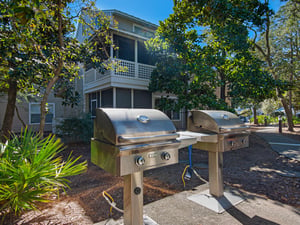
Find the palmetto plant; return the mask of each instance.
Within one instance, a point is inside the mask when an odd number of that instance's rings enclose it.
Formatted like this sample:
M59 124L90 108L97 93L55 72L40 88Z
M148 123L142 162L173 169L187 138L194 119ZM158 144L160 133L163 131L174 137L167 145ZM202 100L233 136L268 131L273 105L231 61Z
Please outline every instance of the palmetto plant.
M0 214L4 214L13 212L17 214L27 209L35 209L38 202L45 202L49 201L49 196L53 194L58 194L60 189L65 190L68 185L68 180L66 177L80 174L86 170L86 162L78 162L79 158L73 159L70 154L65 161L57 154L64 150L63 144L55 136L51 135L46 138L36 135L30 130L25 128L19 136L15 135L4 144L0 142Z

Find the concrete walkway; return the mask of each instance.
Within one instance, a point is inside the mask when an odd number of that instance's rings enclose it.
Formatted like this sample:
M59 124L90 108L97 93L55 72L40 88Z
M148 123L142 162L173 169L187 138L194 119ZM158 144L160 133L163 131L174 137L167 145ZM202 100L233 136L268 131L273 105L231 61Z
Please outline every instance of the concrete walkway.
M278 132L278 127L263 127L265 128L257 129L254 133L266 140L270 145L273 150L291 159L294 159L300 161L300 142L293 139L287 137L279 133Z
M144 225L300 225L300 210L284 204L263 198L263 197L246 193L231 189L226 191L234 193L245 199L244 201L222 213L217 213L188 199L189 197L202 192L208 189L208 185L204 184L191 191L185 191L154 202L144 206L144 216L146 215L151 221L145 221ZM122 219L116 221L113 220L100 222L93 225L122 225Z

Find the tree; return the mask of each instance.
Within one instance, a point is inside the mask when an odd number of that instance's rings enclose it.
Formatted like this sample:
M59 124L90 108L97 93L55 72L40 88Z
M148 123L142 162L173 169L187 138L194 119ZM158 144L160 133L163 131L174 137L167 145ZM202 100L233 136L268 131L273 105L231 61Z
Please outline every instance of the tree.
M75 31L72 14L70 4L74 2L70 0L56 0L54 1L44 2L47 9L45 19L39 19L34 21L34 29L30 29L32 33L35 34L31 40L34 45L39 46L39 59L47 66L44 71L43 78L41 85L44 88L43 97L41 101L41 108L40 133L43 133L45 122L46 113L47 113L46 105L49 94L58 82L63 79L72 80L78 76L79 69L78 64L80 62L85 62L88 55L92 59L91 61L102 70L106 69L108 64L105 64L105 60L108 58L107 45L111 44L111 39L108 31L111 20L101 12L93 8L94 2L90 1L86 1L86 5L83 16L78 17L78 22L85 24L86 34L89 38L91 35L93 39L87 38L84 43L80 44L76 38L71 36L71 33ZM98 55L95 55L95 46L98 50Z
M14 115L17 92L21 92L34 91L32 84L34 81L34 69L36 66L33 56L33 51L28 42L27 33L25 26L34 15L33 9L37 7L37 1L31 1L27 4L23 2L11 0L12 1L0 1L0 9L1 7L0 17L0 92L7 93L8 102L5 113L2 128L0 134L2 141L4 141L5 137L9 137Z
M299 53L299 46L298 49L293 50L294 46L293 35L294 35L291 30L286 28L291 28L291 21L296 18L292 14L287 13L285 19L283 19L282 15L290 11L292 6L296 6L300 3L293 2L289 2L283 7L279 13L279 17L277 21L274 19L274 28L280 27L281 32L276 31L276 29L272 30L272 12L268 10L265 14L265 21L263 31L260 36L260 40L258 43L254 40L255 46L258 52L261 56L265 62L267 68L273 77L277 81L283 81L281 74L283 73L282 69L290 72L295 71L294 56L295 51ZM283 86L278 85L276 88L276 93L282 104L286 113L287 120L288 124L288 130L293 131L294 126L292 116L292 112L287 100L284 95L286 90ZM299 32L299 19L296 19L296 27ZM292 81L294 76L291 72L290 79L290 85ZM300 33L296 34L295 40L298 40ZM268 4L270 2L266 0L264 4ZM284 35L280 34L283 30ZM288 44L283 47L284 43ZM282 46L284 49L279 50ZM277 22L280 25L275 25ZM281 27L281 23L283 26L285 27ZM299 58L297 60L299 63ZM283 39L287 39L287 41ZM284 65L284 67L280 66Z
M299 52L300 26L300 3L289 1L283 6L279 10L276 14L272 19L270 28L271 30L270 35L274 66L275 66L277 70L281 80L284 80L290 82L291 86L288 92L287 99L289 103L289 108L292 109L293 107L297 108L299 101L297 103L297 94L299 95L300 90L297 84L300 80L299 70L300 66L299 60L300 58Z
M261 64L253 56L249 39L249 35L248 24L254 24L259 27L264 23L261 17L268 9L267 5L260 3L260 1L224 1L219 0L195 1L182 0L180 1L174 1L174 13L170 15L168 19L160 23L157 33L156 41L149 41L150 49L157 49L162 51L155 54L161 56L165 51L164 46L168 46L173 52L171 63L160 60L152 77L150 87L151 90L157 90L178 95L178 102L182 102L187 104L192 107L205 107L218 108L218 106L212 104L226 101L237 96L245 99L251 97L258 99L266 98L267 91L266 86L270 91L274 86L274 80L265 72L260 69ZM220 97L221 101L217 101L213 95L216 87L220 87ZM195 95L190 95L193 91L189 85L194 85ZM184 90L179 89L184 86L189 87ZM185 79L185 85L179 80ZM178 69L175 74L173 69ZM197 89L203 89L202 93Z
M146 44L151 53L156 57L157 64L152 74L149 86L149 90L153 92L158 91L165 93L167 96L162 97L158 106L161 110L173 110L178 111L183 108L187 110L200 107L205 108L222 108L222 106L226 108L225 104L218 101L214 93L216 85L215 80L209 77L210 73L207 73L202 63L187 63L188 59L183 57L177 57L175 53L166 44L161 42L160 38L156 38L148 41ZM173 99L169 98L172 94L176 95L177 99L175 102ZM201 70L203 72L196 76L199 72Z
M100 11L94 9L94 2L89 0L80 2L80 8L84 7L84 14L89 16L81 16L74 8L74 0L34 1L12 1L1 2L3 7L1 29L7 31L6 35L1 36L4 50L7 54L3 57L4 59L1 65L1 70L7 79L3 79L3 86L7 87L11 79L12 81L10 87L14 87L14 91L11 95L8 89L3 91L7 92L9 97L9 113L6 113L9 119L5 118L2 130L4 135L7 137L12 125L13 111L15 107L15 98L16 94L19 89L26 90L24 85L19 88L16 88L21 81L16 74L10 73L11 70L23 75L24 80L23 84L34 84L35 90L42 94L41 107L40 133L44 132L45 118L47 111L46 105L49 94L59 82L59 88L65 88L66 81L71 81L78 76L79 69L78 64L80 62L84 63L88 61L94 67L98 67L102 71L111 66L110 62L106 62L107 56L107 45L111 44L111 39L108 30L111 20ZM21 53L31 58L29 59L24 59L21 64L22 68L16 70L16 64L7 64L11 58L18 60L17 56L11 56L9 48L13 48L14 43L17 47L26 46L21 49L16 50L17 55ZM78 22L85 25L87 39L84 43L80 43L72 34L75 30L74 21L77 17ZM78 99L70 92L65 92L63 97L70 97L71 101L65 101L66 104L73 104ZM28 80L28 70L30 70L32 75L32 81ZM14 4L14 11L9 7ZM8 126L4 125L9 122ZM97 47L97 51L93 50Z

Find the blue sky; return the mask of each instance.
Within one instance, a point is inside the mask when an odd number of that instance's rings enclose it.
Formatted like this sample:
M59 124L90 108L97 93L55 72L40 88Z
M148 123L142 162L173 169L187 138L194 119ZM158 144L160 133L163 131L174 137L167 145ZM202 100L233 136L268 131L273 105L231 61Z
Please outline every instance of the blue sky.
M137 17L153 23L158 25L158 21L166 19L171 12L172 14L173 0L116 0L97 0L97 7L102 10L107 9L116 9ZM279 0L270 0L271 6L276 12L282 3Z

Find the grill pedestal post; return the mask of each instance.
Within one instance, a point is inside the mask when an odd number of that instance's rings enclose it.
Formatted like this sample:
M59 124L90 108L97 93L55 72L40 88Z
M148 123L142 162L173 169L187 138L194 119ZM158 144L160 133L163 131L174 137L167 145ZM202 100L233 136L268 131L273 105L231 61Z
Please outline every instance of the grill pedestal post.
M143 171L139 171L141 172L136 172L132 174L126 175L124 177L124 201L123 205L124 209L124 225L143 225Z
M223 176L222 172L223 168L223 153L221 152L210 152L209 150L208 154L209 158L209 190L210 194L218 198L219 197L223 196L224 191L223 180Z

